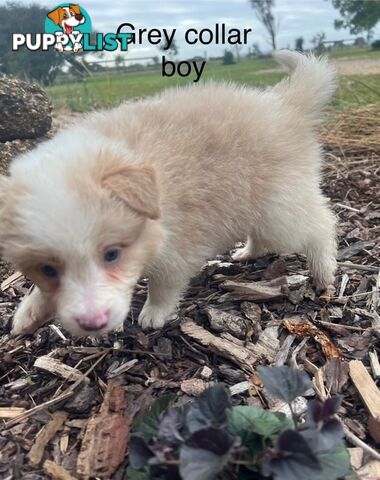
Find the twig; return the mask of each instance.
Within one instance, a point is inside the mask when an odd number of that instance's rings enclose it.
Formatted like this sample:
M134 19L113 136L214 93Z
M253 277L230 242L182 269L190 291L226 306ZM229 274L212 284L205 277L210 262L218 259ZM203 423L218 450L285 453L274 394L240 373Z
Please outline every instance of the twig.
M38 412L59 402L68 398L73 394L75 390L84 380L106 356L110 352L106 351L105 353L101 354L100 358L84 373L82 378L80 378L63 392L58 396L50 400L28 410L14 418L10 421L5 423L5 427L8 428L15 425L24 420L25 420L37 412Z
M2 282L0 286L0 290L4 292L14 283L23 278L24 276L22 273L17 271Z
M289 352L292 345L295 339L295 335L289 334L286 338L281 346L281 348L278 352L275 359L274 364L274 365L278 367L284 365L289 355Z
M52 324L48 326L50 327L50 329L58 336L62 339L62 340L67 342L68 340L62 332L56 325Z
M344 273L342 277L341 284L339 292L338 298L342 298L344 295L345 290L347 285L349 281L349 277L348 275Z
M335 205L340 207L341 208L347 209L347 210L355 212L360 213L360 210L357 209L340 203L336 203Z
M299 368L297 362L296 358L298 354L306 344L310 338L310 336L306 336L297 346L294 350L289 361L289 366L291 366L293 368Z
M342 297L336 296L329 297L330 300L346 300L350 298L362 296L369 296L373 294L372 290L371 292L355 293L351 295L346 295Z
M325 321L317 320L317 323L327 327L332 327L330 328L338 327L342 327L348 330L357 331L366 331L367 329L361 327L357 327L339 323L337 324L333 324L335 323Z
M348 427L342 422L345 435L348 441L349 441L354 445L361 448L366 452L373 458L377 460L380 460L380 453L368 445L360 439L348 429Z
M380 271L380 267L377 267L369 265L364 265L354 264L350 262L337 262L338 266L345 268L351 268L353 269L366 271L378 273Z

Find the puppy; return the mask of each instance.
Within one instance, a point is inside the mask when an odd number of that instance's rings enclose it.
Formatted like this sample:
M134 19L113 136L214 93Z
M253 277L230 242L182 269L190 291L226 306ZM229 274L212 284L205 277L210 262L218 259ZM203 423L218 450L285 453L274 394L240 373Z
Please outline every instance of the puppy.
M71 34L75 29L73 28L85 22L85 18L81 13L79 5L72 4L66 7L58 7L52 11L47 14L48 18L49 18L57 25L62 28L64 34Z
M90 114L84 120L12 162L10 178L0 177L0 242L4 256L33 281L36 286L32 294L23 300L14 318L13 333L28 333L54 317L74 335L99 334L121 326L129 311L133 290L141 275L149 277L148 298L138 319L143 328L161 328L174 312L190 278L198 272L205 260L233 246L237 241L247 237L247 245L235 253L234 260L243 261L271 252L301 252L306 254L317 289L324 289L333 282L336 263L335 220L320 189L322 155L315 132L322 110L334 90L334 71L325 61L288 51L279 51L275 55L293 74L272 88L260 90L224 83L214 83L168 90L152 98L126 103L112 110Z

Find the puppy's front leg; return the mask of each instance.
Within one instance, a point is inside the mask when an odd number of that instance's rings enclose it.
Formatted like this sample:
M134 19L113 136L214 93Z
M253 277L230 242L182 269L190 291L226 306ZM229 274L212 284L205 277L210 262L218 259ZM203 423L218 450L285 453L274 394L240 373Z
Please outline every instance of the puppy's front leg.
M14 316L13 323L12 334L16 335L23 334L31 334L41 326L53 318L55 314L55 308L51 299L42 293L38 287L35 287L30 295L23 298Z
M139 325L144 329L158 329L163 327L170 317L175 311L180 299L182 293L187 285L189 279L173 274L172 276L166 275L163 277L150 276L148 287L148 298L142 309L138 319Z

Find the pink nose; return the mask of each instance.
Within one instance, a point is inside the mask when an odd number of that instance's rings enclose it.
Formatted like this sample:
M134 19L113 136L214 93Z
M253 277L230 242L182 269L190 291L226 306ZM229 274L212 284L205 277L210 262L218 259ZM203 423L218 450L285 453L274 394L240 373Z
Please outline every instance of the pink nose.
M76 320L82 329L90 331L93 330L98 330L106 326L108 322L108 316L107 312L101 312L94 315L84 315L76 318Z

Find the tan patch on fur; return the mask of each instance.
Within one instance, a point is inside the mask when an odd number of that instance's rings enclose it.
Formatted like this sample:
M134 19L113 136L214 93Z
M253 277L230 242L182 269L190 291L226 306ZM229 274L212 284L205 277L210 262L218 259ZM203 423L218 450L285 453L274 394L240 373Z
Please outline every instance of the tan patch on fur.
M125 249L121 264L119 265L119 269L123 272L123 276L134 275L140 276L144 268L156 253L161 243L163 236L161 227L158 223L148 220L147 219L140 234L132 244Z
M160 211L158 201L159 196L154 168L148 165L136 166L132 165L130 166L125 166L114 172L107 174L103 180L103 186L108 189L116 196L127 204L131 208L137 212L151 219L158 219L160 215Z
M24 275L40 288L44 293L54 293L58 290L60 283L60 277L64 274L65 265L64 261L49 253L40 251L34 248L20 250L17 254L17 258L15 259L17 263L17 268L24 273ZM58 271L58 278L50 278L43 274L42 270L41 270L44 265L49 265L53 267Z

